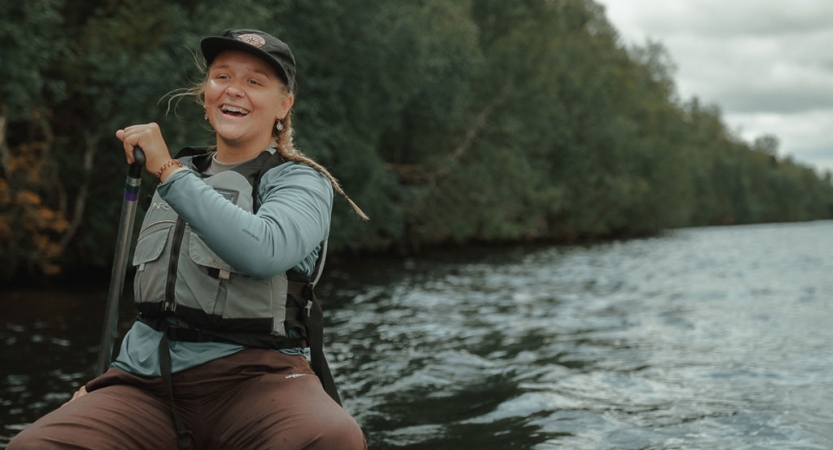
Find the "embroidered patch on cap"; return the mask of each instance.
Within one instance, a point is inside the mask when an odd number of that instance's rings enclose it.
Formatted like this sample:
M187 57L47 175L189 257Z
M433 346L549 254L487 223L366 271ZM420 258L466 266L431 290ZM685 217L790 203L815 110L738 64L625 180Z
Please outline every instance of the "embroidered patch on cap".
M260 47L264 46L266 42L264 38L256 34L242 34L237 37L238 40L259 48Z

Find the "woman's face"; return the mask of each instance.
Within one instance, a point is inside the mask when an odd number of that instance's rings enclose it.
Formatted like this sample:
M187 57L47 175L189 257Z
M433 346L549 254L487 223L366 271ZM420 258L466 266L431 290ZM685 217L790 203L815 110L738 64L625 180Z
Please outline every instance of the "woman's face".
M216 132L218 140L229 146L251 151L264 149L269 146L272 140L272 131L276 120L284 117L292 106L294 98L286 92L286 88L271 66L261 59L248 53L237 51L224 51L217 55L209 69L204 95L206 113L209 121Z

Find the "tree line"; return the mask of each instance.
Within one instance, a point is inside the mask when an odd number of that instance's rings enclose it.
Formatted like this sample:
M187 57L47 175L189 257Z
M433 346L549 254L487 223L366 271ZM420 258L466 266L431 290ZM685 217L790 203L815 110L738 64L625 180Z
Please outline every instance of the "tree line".
M293 117L298 147L331 170L372 221L359 221L343 201L335 200L331 252L417 251L420 247L448 243L537 241L562 242L648 235L676 227L833 218L833 189L830 178L778 154L778 137L767 135L748 143L728 129L717 106L678 97L673 77L674 63L660 42L625 48L600 6L591 0L426 0L402 2L379 0L233 0L212 3L189 0L29 0L0 3L0 226L0 281L31 275L57 276L74 268L107 268L111 263L126 167L114 130L133 123L158 121L172 149L211 142L213 137L197 104L169 102L171 90L190 86L202 77L195 63L200 38L230 28L260 28L282 38L292 47L298 62L298 89ZM153 192L154 178L145 175L143 193Z

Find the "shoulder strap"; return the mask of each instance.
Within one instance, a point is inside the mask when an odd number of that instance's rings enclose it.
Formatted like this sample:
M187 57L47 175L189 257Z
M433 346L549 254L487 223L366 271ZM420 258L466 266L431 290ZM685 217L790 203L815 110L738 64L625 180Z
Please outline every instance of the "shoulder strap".
M188 156L192 156L203 155L208 153L215 148L214 147L200 146L189 146L181 149L174 157L178 159L184 157Z
M203 172L208 169L211 163L210 155L214 153L215 147L185 147L175 154L175 159L182 159L188 157L192 157L191 163L198 171Z
M328 240L324 240L320 245L320 248L317 260L311 276L311 280L309 284L314 288L320 279L323 272L323 269L327 254Z
M261 154L258 158L263 160L259 169L257 176L254 178L252 188L253 203L254 212L257 212L259 205L257 201L257 197L262 179L266 172L273 168L281 165L288 161L276 150L272 152L266 151Z

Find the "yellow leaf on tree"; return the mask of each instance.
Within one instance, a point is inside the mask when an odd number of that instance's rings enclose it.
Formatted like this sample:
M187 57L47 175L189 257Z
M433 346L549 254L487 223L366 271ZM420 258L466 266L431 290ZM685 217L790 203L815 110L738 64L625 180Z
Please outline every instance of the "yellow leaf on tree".
M40 205L41 201L40 197L36 193L26 190L24 190L17 193L16 198L16 202L20 205Z

